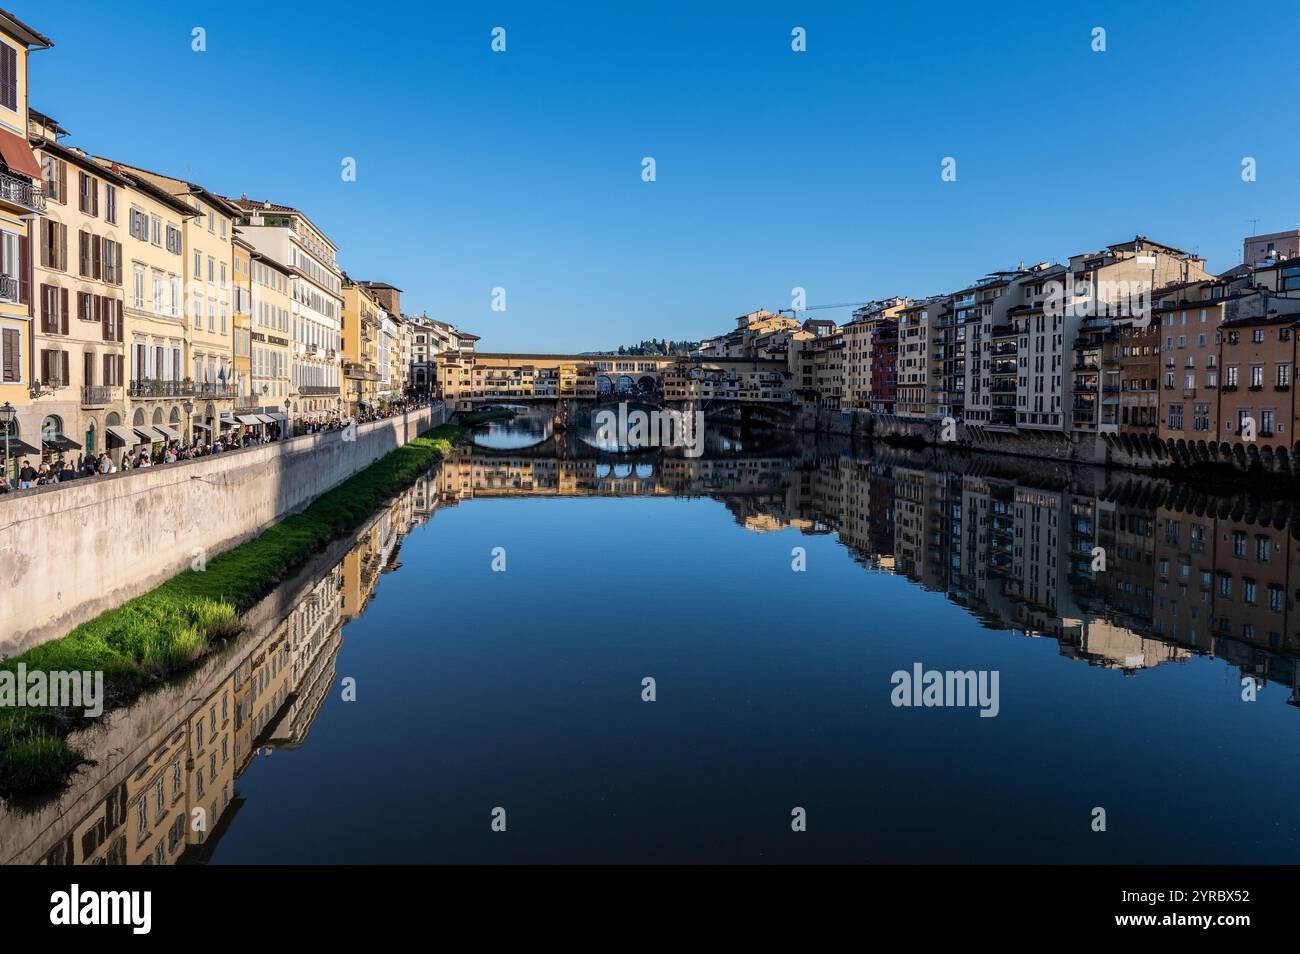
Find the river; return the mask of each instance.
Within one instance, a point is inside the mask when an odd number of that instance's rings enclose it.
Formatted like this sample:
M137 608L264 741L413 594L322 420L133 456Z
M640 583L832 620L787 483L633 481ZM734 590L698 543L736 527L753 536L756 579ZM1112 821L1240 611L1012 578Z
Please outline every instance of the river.
M1300 825L1289 804L1300 770L1283 756L1300 744L1296 681L1300 545L1290 504L1210 497L1159 479L1008 458L848 445L771 432L710 431L704 455L606 453L584 436L526 418L490 424L383 513L266 603L239 641L177 691L144 700L84 745L100 764L84 768L55 807L6 806L0 817L0 856L9 861L273 863L382 862L1296 862ZM933 706L911 679L940 673ZM198 806L208 815L202 832L184 824Z

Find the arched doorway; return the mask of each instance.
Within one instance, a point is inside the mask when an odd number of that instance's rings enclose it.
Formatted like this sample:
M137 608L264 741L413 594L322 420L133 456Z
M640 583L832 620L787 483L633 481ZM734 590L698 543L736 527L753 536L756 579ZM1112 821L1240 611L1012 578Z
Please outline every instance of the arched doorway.
M86 429L84 435L84 450L87 456L98 452L97 429L95 419L88 420Z

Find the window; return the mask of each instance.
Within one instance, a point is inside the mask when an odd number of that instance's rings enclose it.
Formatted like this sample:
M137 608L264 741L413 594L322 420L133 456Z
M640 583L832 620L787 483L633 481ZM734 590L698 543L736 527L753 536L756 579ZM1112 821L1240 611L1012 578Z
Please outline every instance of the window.
M1262 387L1263 383L1263 365L1256 364L1250 366L1250 386L1253 388Z
M1238 365L1230 365L1225 368L1224 386L1229 387L1236 387L1238 383Z
M66 176L66 166L62 160L47 155L42 158L42 168L45 192L48 199L53 201L64 202L64 196Z
M1169 404L1168 421L1168 427L1172 430L1183 430L1183 405L1179 404Z
M1262 328L1257 328L1252 330L1251 339L1253 343L1263 343L1265 338L1265 330Z
M149 241L149 219L145 212L137 208L133 207L129 213L129 233L132 237L142 241Z
M87 215L98 216L98 181L91 176L84 172L79 172L79 210Z
M11 110L17 111L18 97L18 88L17 69L18 51L7 43L0 42L0 104Z
M173 225L168 224L166 228L166 236L167 240L166 245L168 251L174 254L181 254L183 250L182 247L182 238L181 231Z
M145 293L145 274L143 266L135 265L133 271L133 299L134 307L138 309L144 309L145 305L144 301Z
M156 246L161 246L163 241L162 224L162 220L157 214L150 215L150 236L149 241Z
M1289 386L1291 377L1291 367L1290 363L1278 363L1276 367L1276 375L1275 380L1276 386L1280 388Z
M116 203L116 197L117 191L114 185L109 183L105 183L105 220L110 224L116 224L117 220Z

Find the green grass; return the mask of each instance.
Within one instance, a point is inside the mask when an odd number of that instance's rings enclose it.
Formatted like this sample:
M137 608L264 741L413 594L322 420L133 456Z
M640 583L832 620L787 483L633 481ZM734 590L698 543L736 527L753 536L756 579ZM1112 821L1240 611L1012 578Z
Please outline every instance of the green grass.
M105 710L128 704L143 693L192 668L198 660L241 630L240 616L334 539L354 531L380 506L411 483L434 462L446 457L462 428L444 424L393 451L252 540L210 559L202 571L188 570L152 590L76 627L66 636L45 643L0 664L0 668L14 670L21 661L29 670L104 671ZM32 794L58 789L81 758L66 745L66 735L82 723L82 713L51 709L0 707L0 795Z

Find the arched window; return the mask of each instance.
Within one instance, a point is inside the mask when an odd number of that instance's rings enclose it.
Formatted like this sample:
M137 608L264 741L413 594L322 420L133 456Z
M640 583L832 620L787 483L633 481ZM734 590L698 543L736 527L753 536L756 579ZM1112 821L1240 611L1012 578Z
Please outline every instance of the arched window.
M176 408L172 408L169 418L169 423L176 424L180 423L180 411Z
M45 418L42 425L42 441L53 441L62 435L63 431L63 423L60 417L52 415Z
M136 409L133 419L133 426L143 426L145 423L144 413L142 409Z
M163 415L160 408L154 410L152 421L153 425L161 425L164 421Z
M120 426L121 422L120 416L115 412L110 412L106 418L106 427Z

